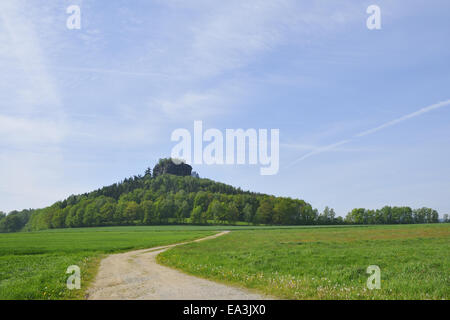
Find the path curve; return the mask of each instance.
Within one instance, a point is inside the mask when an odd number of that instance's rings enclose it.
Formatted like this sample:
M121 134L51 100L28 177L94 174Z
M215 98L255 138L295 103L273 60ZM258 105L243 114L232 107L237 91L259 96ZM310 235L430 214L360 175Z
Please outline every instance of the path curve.
M160 265L156 261L156 255L173 247L193 242L197 242L212 239L230 233L226 231L214 235L192 241L116 254L110 255L101 261L98 273L94 282L87 292L87 298L94 300L107 300L112 299L127 300L131 299L160 300L262 300L271 298L258 294L249 292L243 289L225 285L186 274L171 268Z

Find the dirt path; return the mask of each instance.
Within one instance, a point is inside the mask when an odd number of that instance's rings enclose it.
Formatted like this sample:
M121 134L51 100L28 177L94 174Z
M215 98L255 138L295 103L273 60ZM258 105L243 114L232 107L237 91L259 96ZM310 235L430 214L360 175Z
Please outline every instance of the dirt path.
M184 299L203 300L227 300L268 299L268 297L248 292L244 290L188 275L179 271L161 265L156 262L156 255L175 246L216 238L230 232L225 231L209 237L187 242L111 255L101 261L100 267L94 283L88 291L88 299L102 300L113 299L137 299L160 300L180 300Z

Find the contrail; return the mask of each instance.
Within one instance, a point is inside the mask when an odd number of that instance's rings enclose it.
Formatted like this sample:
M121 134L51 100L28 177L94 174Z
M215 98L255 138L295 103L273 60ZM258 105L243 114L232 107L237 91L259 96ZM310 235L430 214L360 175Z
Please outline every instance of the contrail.
M310 157L330 150L338 146L349 143L357 138L366 136L377 132L386 128L421 115L440 108L450 105L450 100L446 100L423 108L419 110L401 117L397 119L390 121L379 126L359 133L353 136L352 138L345 140L329 145L322 147L308 153L292 162L289 166L291 166Z
M308 153L300 158L299 158L293 162L292 162L290 166L307 158L311 156L325 152L339 146L349 143L353 139L348 139L350 140L345 140L326 146L318 148L315 150Z
M450 104L450 100L445 101L441 102L423 108L415 112L409 114L397 119L386 123L377 127L360 133L355 136L357 137L362 137L376 132L388 127L392 126L396 124L407 120L418 116L443 107L448 105Z

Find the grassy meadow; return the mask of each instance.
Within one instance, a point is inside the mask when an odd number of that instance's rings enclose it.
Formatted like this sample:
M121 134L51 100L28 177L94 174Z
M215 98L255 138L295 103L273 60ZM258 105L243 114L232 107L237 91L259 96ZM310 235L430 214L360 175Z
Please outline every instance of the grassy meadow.
M236 230L222 237L204 242L190 244L163 252L158 257L160 263L183 270L187 273L225 283L257 290L276 297L288 299L450 299L450 224L433 224L429 225L363 226L349 227L322 227L252 230ZM369 275L365 269L370 265L378 265L381 270L381 290L368 290L366 284Z
M176 247L158 255L159 262L191 274L221 282L248 288L280 298L291 299L450 299L450 224L433 224L429 225L265 227L241 226L147 226L59 229L36 232L0 234L0 299L83 299L85 290L94 277L101 258L107 254L186 241L207 236L224 229L233 231L216 239ZM82 289L69 291L66 287L67 275L65 271L69 265L79 265L82 273ZM371 291L366 288L367 275L366 268L370 265L378 265L381 270L381 289Z
M68 229L60 229L36 232L31 232L0 234L0 299L80 299L84 298L83 294L89 283L94 277L101 257L105 254L169 244L205 237L215 233L211 230L200 230L194 227L166 227L115 227ZM66 285L67 276L66 270L69 265L78 265L81 270L81 290L67 290Z

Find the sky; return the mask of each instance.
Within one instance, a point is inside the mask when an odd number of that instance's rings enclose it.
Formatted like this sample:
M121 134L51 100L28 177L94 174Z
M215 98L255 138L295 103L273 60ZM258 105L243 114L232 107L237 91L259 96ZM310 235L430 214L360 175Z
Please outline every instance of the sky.
M300 1L296 0L263 1L159 0L114 1L74 0L45 1L1 0L0 6L0 212L43 207L74 194L84 193L144 172L147 167L153 167L159 158L169 157L174 144L170 134L179 127L193 131L194 120L202 120L204 128L230 129L280 129L280 166L277 175L262 176L256 165L194 165L194 170L205 177L248 190L303 199L321 211L327 205L342 216L355 207L378 208L387 205L427 206L437 209L441 215L450 212L450 19L450 2L443 0ZM374 4L381 8L381 30L368 30L366 8ZM68 9L73 4L81 8L81 29L67 29Z

